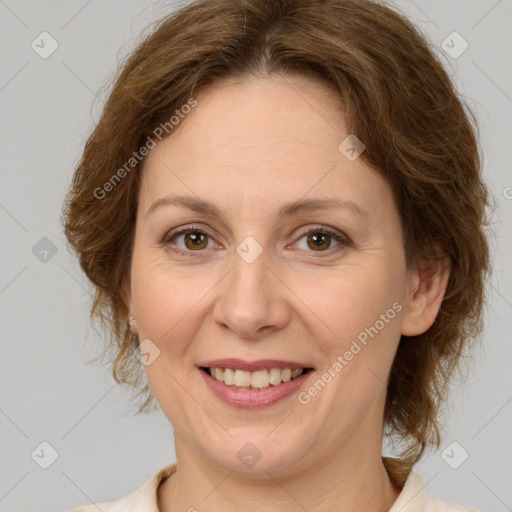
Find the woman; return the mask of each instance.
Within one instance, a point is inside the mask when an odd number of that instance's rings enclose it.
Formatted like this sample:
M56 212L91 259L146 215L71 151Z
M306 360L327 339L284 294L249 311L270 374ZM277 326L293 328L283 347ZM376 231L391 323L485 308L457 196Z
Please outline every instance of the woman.
M417 31L399 14L370 0L199 0L166 18L126 61L77 167L65 210L65 232L85 272L97 289L91 313L110 328L114 379L138 389L142 412L157 403L174 428L177 463L165 467L127 497L74 510L173 511L265 510L470 511L428 494L412 467L429 447L439 448L438 410L448 382L471 339L480 331L488 248L483 229L488 196L481 177L475 130L444 69ZM383 435L397 444L400 458L382 457Z

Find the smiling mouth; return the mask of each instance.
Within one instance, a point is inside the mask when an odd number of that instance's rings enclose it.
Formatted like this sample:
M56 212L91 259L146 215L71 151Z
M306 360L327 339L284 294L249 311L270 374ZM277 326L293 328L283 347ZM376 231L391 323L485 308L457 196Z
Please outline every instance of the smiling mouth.
M214 379L233 389L262 390L271 387L276 387L283 383L293 380L309 372L313 368L300 368L296 369L288 368L277 368L265 369L254 371L248 371L239 369L212 367L201 367L202 370Z

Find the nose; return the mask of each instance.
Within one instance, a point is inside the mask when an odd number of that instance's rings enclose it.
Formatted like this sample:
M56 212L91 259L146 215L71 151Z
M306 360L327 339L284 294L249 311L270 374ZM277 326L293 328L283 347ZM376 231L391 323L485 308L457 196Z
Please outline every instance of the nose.
M247 261L237 253L233 253L233 267L216 291L217 295L213 315L214 321L223 328L231 330L236 337L255 341L266 337L275 330L281 329L289 322L290 314L290 306L288 300L289 290L278 276L278 269L274 269L264 250L253 262Z

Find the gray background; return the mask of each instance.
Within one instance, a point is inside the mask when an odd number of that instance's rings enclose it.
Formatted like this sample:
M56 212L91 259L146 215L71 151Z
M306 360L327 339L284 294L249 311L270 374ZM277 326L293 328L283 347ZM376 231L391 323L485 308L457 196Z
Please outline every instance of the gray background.
M115 385L108 368L84 363L97 353L98 338L88 323L90 289L75 260L67 252L60 224L61 204L87 135L98 116L105 93L99 90L114 73L117 62L132 49L142 29L174 8L175 2L56 0L46 1L0 0L0 76L1 140L0 215L2 242L0 246L1 355L0 366L0 511L58 512L92 502L117 498L131 492L163 466L175 460L171 426L161 413L133 418L128 407L129 393ZM498 205L493 220L493 256L495 272L490 283L486 329L469 369L467 383L454 385L442 446L439 452L427 456L414 468L423 478L428 491L456 503L471 505L482 512L512 510L512 443L510 439L512 411L510 320L512 313L512 287L511 258L512 176L510 172L512 101L511 74L512 0L415 0L394 2L425 32L450 70L457 86L479 118L486 179ZM455 30L469 43L469 48L456 59L445 53L441 43ZM48 31L60 46L45 60L30 45L44 31ZM39 466L51 452L40 445L45 440L59 455L47 470ZM57 252L41 253L49 242L41 238L48 237ZM448 40L455 50L460 49L460 42Z

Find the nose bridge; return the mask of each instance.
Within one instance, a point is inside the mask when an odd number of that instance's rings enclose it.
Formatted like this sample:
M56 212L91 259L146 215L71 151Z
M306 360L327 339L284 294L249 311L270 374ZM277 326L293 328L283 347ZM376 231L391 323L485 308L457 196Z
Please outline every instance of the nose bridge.
M267 252L253 239L243 241L236 249L236 253L233 257L233 269L229 285L227 298L232 298L240 315L244 315L243 311L246 310L246 315L253 318L267 308L270 299L267 295L271 273L268 267L269 261Z
M286 322L287 312L283 290L272 270L272 262L270 256L255 239L248 237L238 245L232 259L232 269L222 288L221 295L218 299L215 310L215 320L232 330L239 336L244 337L254 337L264 327L280 327Z

